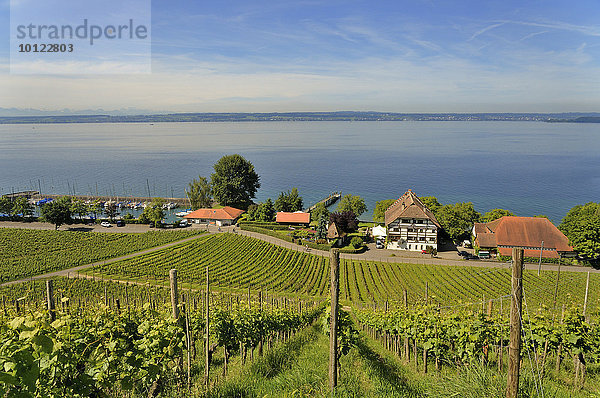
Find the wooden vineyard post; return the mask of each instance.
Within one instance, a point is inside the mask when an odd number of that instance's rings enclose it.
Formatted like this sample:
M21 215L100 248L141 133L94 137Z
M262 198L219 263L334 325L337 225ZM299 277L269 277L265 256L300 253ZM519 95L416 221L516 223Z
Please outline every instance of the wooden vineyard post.
M590 273L588 270L587 275L586 286L584 299L583 310L583 315L585 319L586 317L586 312L588 300L589 286L590 277Z
M338 314L339 284L339 249L333 248L330 252L331 282L331 299L330 330L330 342L329 365L329 382L332 393L337 385L337 370L338 366L337 347L337 336Z
M502 324L503 320L503 300L501 295L500 300L500 337L498 355L498 372L501 372L503 368L503 328Z
M405 335L404 342L404 353L405 361L407 364L410 360L410 358L409 339L407 335ZM404 288L403 293L404 305L406 311L408 308L407 290L405 289Z
M178 319L179 317L178 299L177 282L177 269L171 269L169 273L170 281L171 298L172 310L172 314L174 319Z
M48 280L46 281L47 303L47 307L50 317L51 321L55 321L56 319L55 309L55 305L53 297L53 284L52 280Z
M520 367L521 330L522 285L523 253L523 248L513 248L512 255L512 270L510 328L509 353L506 398L517 398L518 394L519 375Z
M210 267L206 266L206 287L205 310L205 376L205 385L208 386L209 382L210 353L209 324L210 319L209 314L210 289L209 286L209 268Z

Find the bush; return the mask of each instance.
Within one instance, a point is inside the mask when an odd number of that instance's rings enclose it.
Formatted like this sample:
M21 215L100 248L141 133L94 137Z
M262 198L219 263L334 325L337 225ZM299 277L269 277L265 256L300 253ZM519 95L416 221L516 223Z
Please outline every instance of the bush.
M360 237L356 236L351 239L350 244L354 249L358 249L362 247L363 245L363 241Z

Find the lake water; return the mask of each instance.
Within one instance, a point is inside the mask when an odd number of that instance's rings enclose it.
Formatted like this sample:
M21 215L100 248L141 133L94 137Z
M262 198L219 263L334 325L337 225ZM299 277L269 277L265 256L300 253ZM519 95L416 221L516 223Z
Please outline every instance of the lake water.
M376 201L398 197L410 188L420 196L435 195L441 203L472 202L481 213L493 208L506 208L521 216L546 214L557 224L573 205L600 200L600 124L553 124L538 122L250 122L242 123L75 124L29 125L0 125L0 193L41 188L42 193L120 195L184 196L184 189L190 180L199 175L210 177L213 165L222 155L239 153L252 162L261 178L261 187L257 194L257 202L276 197L279 192L298 187L306 205L312 204L333 191L356 194L364 198L370 211L360 219L369 219Z

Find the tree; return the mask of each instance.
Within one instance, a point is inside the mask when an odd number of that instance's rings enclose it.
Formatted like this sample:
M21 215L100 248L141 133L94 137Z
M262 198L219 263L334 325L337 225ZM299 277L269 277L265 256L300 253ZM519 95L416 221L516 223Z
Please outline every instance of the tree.
M303 198L298 194L298 190L295 186L292 190L285 193L281 192L275 202L274 207L276 211L285 212L290 212L301 211L303 208Z
M393 199L387 199L389 200L384 200L376 202L375 208L373 214L373 220L377 222L384 222L385 220L385 213L388 208L397 200Z
M215 171L211 176L211 184L214 197L221 205L227 205L246 210L251 203L251 199L255 197L255 193L260 186L260 176L255 172L253 164L238 154L223 156L214 166Z
M454 205L443 205L434 213L441 226L453 241L458 241L469 236L475 222L478 222L481 216L474 208L471 202L465 203L457 203Z
M161 198L154 198L150 205L146 206L139 218L143 223L152 223L156 226L160 225L165 215L163 207L166 201Z
M327 238L327 221L329 217L329 214L326 215L322 213L318 221L317 233L316 235L317 239L321 240Z
M334 212L329 215L329 220L330 224L335 223L339 230L342 232L348 233L356 231L358 228L358 220L355 214L351 211L346 211L342 212Z
M500 218L504 216L515 216L515 214L514 214L508 210L502 209L492 209L484 214L482 220L484 222L490 222Z
M313 209L310 213L311 213L311 220L314 221L319 221L324 216L327 220L329 217L330 212L329 211L323 202L319 202Z
M11 214L15 217L25 218L33 215L33 205L29 202L27 198L23 197L18 197L13 201L13 205L11 210Z
M117 205L113 202L108 202L105 204L104 211L105 215L112 221L113 221L115 217L119 214Z
M426 197L421 197L419 198L421 201L429 210L435 214L436 211L442 206L438 200L435 196L424 196Z
M73 198L71 204L71 211L73 214L77 214L81 220L82 220L85 215L89 212L89 207L83 200L75 198Z
M600 203L590 202L584 205L578 205L572 208L563 219L558 228L566 235L574 249L580 255L587 258L596 258L600 257Z
M205 177L199 176L198 179L194 179L189 183L187 193L189 199L191 203L191 207L194 211L200 208L212 208L212 190L210 185L208 181Z
M94 219L97 219L97 215L103 211L103 208L100 201L97 199L96 199L88 205L89 207L88 212L93 213L94 215Z
M42 216L45 221L54 224L56 231L62 224L70 224L72 221L71 202L71 198L67 196L64 196L57 199L47 203L42 206L41 211Z
M6 196L2 196L1 198L0 196L0 213L4 214L9 215L11 214L13 205L11 199Z
M357 217L361 215L367 211L367 207L364 201L360 196L347 194L343 196L340 201L336 209L337 212L345 212L350 211L354 213Z
M266 201L258 205L254 211L254 217L253 215L254 220L264 222L269 222L274 221L275 217L275 209L273 203L271 199L267 199Z

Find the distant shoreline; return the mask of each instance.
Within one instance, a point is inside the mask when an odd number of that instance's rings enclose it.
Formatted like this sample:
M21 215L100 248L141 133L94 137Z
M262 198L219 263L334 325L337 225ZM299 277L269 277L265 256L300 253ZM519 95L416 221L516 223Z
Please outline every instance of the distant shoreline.
M294 112L272 113L185 113L142 115L65 115L43 116L0 116L0 124L55 124L78 123L151 123L198 122L265 122L298 121L439 121L530 121L560 123L600 123L600 113L470 113L405 113L342 111L338 112Z

